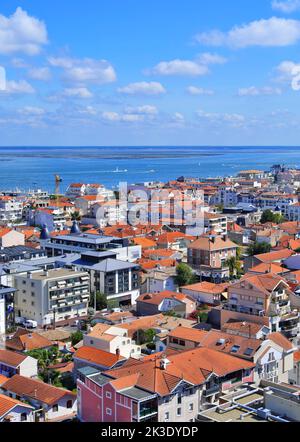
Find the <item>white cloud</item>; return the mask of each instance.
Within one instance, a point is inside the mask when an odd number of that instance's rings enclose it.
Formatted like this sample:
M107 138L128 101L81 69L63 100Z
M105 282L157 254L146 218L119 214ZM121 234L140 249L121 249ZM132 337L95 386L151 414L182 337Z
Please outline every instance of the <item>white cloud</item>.
M273 17L269 19L263 19L255 21L239 26L234 27L227 33L216 30L199 34L195 37L197 42L204 44L214 46L229 46L235 48L243 48L252 46L273 47L282 47L296 44L300 39L300 21L296 20Z
M201 88L193 86L188 86L186 90L188 94L195 96L202 95L206 95L210 96L214 95L214 91L212 90Z
M120 114L116 112L103 112L102 114L102 118L107 121L114 122L126 122L133 123L145 120L143 115L131 114Z
M40 51L42 46L48 42L46 25L40 20L30 16L21 7L17 7L16 12L9 17L0 14L0 54L4 54L7 55L20 52L32 56L38 54Z
M273 0L272 4L272 8L283 13L290 13L300 10L300 0Z
M259 88L254 86L247 88L240 88L238 91L238 95L242 97L245 96L261 96L276 95L280 95L282 94L282 90L280 88L266 87Z
M29 70L28 75L31 78L35 80L43 81L47 81L50 80L52 76L49 68L45 67L40 67L42 68L33 68Z
M22 115L40 116L44 115L45 114L45 110L43 108L27 106L23 108L18 110L18 113Z
M25 80L17 81L11 80L6 82L6 88L4 92L10 94L31 94L35 93L35 89L26 81Z
M243 126L245 122L245 118L244 115L239 114L235 113L229 114L231 113L209 113L202 110L200 110L196 112L196 113L199 119L217 125L226 123L234 127L239 127Z
M84 98L84 99L93 97L93 95L87 88L83 87L78 87L80 88L66 88L63 92L63 96L67 97L71 97Z
M293 77L293 73L295 70L295 69L300 67L300 63L294 63L296 62L286 60L286 61L281 62L277 67L276 69L279 74L279 76L278 80L283 81L288 81Z
M102 84L115 82L117 78L116 73L112 65L108 61L104 60L98 60L87 58L81 59L77 59L69 57L50 57L48 60L51 66L52 66L64 69L64 79L65 79L74 83L81 84L89 82L96 84Z
M97 111L93 106L85 106L87 107L78 110L78 113L85 115L97 115L98 112Z
M179 75L188 76L197 76L208 75L209 71L208 67L200 64L194 61L177 59L168 62L164 61L157 64L154 68L149 71L149 73L155 75L172 76L176 75L181 76Z
M153 75L172 76L201 76L209 74L209 70L208 66L214 64L223 64L227 62L227 59L217 54L203 53L198 56L195 60L185 60L177 59L169 61L163 61L159 63L152 69L144 71L147 74Z
M158 113L158 108L157 110L156 106L148 105L142 105L144 106L132 107L128 107L125 109L125 113L130 114L153 115L159 114Z
M123 94L134 95L160 95L166 93L165 89L160 83L156 82L139 82L135 83L131 83L124 87L118 88L118 92Z

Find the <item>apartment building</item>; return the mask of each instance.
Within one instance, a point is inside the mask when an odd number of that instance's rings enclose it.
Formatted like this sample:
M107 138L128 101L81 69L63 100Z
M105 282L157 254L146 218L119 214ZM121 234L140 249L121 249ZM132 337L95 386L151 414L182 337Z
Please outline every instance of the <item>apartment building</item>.
M23 215L23 203L9 196L0 196L0 225L2 225L6 226L12 223L22 219Z
M130 245L129 240L125 238L121 238L85 233L78 232L77 234L61 235L41 241L41 248L47 252L48 256L57 256L72 253L99 252L111 252L118 259L131 262L141 258L141 246L137 245Z
M289 296L290 292L288 284L280 276L271 274L263 274L259 275L246 275L243 279L236 283L229 286L228 291L228 301L223 307L221 314L221 326L230 319L259 322L270 327L272 332L281 332L289 339L294 339L298 336L299 330L299 312L292 310Z
M227 218L225 215L207 212L204 212L204 226L205 232L209 232L213 231L217 233L218 234L222 234L226 235L227 233Z
M90 275L91 289L93 292L98 291L106 295L108 301L113 301L117 303L121 306L128 305L134 305L140 293L140 284L139 273L140 267L137 265L132 263L110 258L109 258L98 261L87 261L83 259L72 262L72 266L78 269L86 271Z
M254 364L207 348L198 348L193 350L180 353L148 356L142 361L127 361L121 368L110 370L104 373L93 374L77 381L78 391L78 417L83 422L184 422L195 421L200 411L211 402L215 394L230 391L237 386L253 382L253 374Z
M15 297L15 308L17 315L29 319L36 321L40 326L49 325L56 321L68 319L86 315L87 313L90 296L90 278L88 272L70 270L70 269L61 268L47 271L34 271L16 275L14 278L14 286L18 291Z
M13 288L0 285L0 335L5 333L8 327L8 326L13 324L14 301L14 297L16 290Z
M221 282L229 279L230 275L229 268L227 262L229 258L236 257L237 245L228 239L227 235L222 236L212 235L206 235L191 243L188 248L188 263L204 281Z

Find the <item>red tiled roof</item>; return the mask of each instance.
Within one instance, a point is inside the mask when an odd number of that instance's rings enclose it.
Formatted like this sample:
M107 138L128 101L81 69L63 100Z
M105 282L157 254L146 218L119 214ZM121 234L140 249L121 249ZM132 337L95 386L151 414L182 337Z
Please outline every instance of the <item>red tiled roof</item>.
M103 350L85 346L83 346L77 350L73 357L75 358L82 359L86 361L91 362L98 365L106 367L112 367L119 361L124 359L122 356L107 352Z
M34 408L27 404L23 403L19 401L9 397L2 394L0 394L0 418L7 414L7 413L15 407L17 406L21 406L27 408L29 408L33 410Z
M0 350L0 363L8 364L9 365L14 367L18 367L27 357L26 355L20 354L12 351L6 350Z
M70 391L47 384L39 380L36 380L19 375L15 375L6 382L6 383L2 385L2 389L6 391L12 392L20 396L26 396L39 401L48 405L52 405L62 398L67 395L72 396L75 400L76 395Z

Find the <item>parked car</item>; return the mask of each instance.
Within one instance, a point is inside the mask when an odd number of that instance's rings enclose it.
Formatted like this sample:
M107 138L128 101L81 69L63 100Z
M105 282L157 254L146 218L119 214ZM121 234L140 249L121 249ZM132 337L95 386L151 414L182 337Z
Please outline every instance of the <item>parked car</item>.
M37 328L38 325L36 321L31 320L27 320L22 324L27 328L28 328L32 329Z

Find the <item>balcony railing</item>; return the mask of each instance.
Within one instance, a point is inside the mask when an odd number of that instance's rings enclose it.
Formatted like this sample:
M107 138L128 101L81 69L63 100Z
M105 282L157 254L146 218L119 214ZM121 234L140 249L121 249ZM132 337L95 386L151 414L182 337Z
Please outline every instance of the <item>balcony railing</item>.
M142 418L149 417L147 416L153 415L158 413L158 410L155 408L148 408L140 410L139 417Z
M215 385L211 387L206 389L205 391L204 389L204 396L207 397L211 396L220 392L220 387L219 385Z

